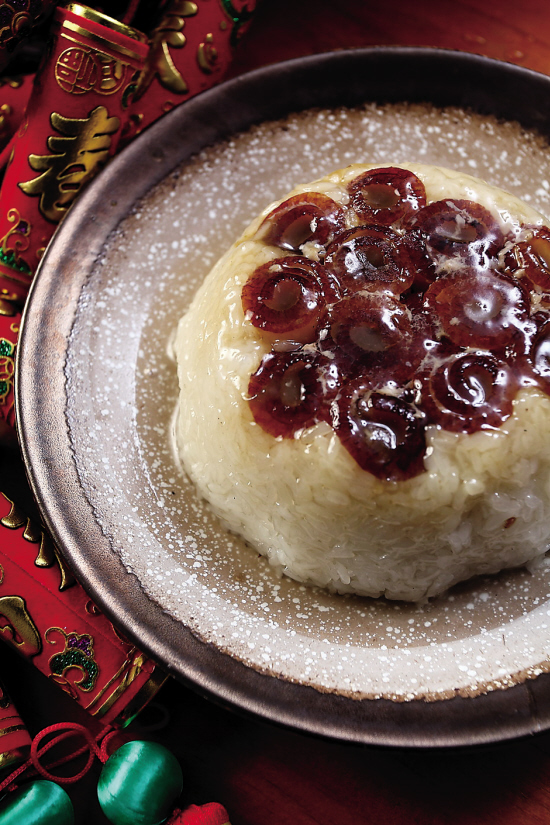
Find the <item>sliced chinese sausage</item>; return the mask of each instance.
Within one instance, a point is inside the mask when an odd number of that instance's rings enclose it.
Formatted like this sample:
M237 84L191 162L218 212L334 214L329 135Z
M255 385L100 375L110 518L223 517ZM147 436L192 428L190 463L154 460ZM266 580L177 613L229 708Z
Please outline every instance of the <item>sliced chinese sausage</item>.
M351 181L347 187L350 197L350 204L358 216L361 222L389 226L409 217L426 204L426 194L424 185L418 177L408 170L395 167L385 167L368 170Z
M337 433L342 443L361 468L368 471L381 480L400 481L417 475L423 468L423 458L426 448L424 425L424 416L407 400L371 390L369 380L361 376L346 386L338 402L338 412Z
M498 219L482 205L468 200L448 198L426 205L423 184L406 170L390 167L367 171L349 183L350 206L340 207L321 193L307 193L289 198L266 219L263 240L293 251L314 239L321 262L292 254L256 268L242 292L245 316L264 333L271 349L250 381L251 406L255 420L271 434L287 438L322 420L330 423L356 462L379 478L394 480L410 478L423 470L426 425L436 424L450 431L468 433L499 426L510 416L519 387L538 386L550 395L550 311L545 301L550 295L550 228L522 227L520 242L503 235ZM358 217L364 224L352 226Z
M511 415L513 408L513 400L518 388L517 379L514 373L506 363L488 352L468 352L450 356L441 362L433 371L428 380L427 393L424 397L422 406L427 411L430 422L438 424L451 431L471 433L484 428L497 428Z
M384 353L411 337L410 314L405 306L388 294L359 292L340 301L332 306L328 315L328 322L330 326L330 336L333 342L350 356Z
M414 272L414 279L411 287L411 291L416 292L424 292L437 277L438 275L437 269L434 261L429 254L424 241L421 236L413 232L406 232L402 237L402 241L406 248L411 265Z
M550 292L550 229L544 226L534 229L531 237L527 240L518 242L505 256L505 266L511 272L527 278L538 291Z
M494 258L504 246L505 238L496 218L483 205L467 200L450 198L431 203L413 215L407 224L407 228L421 235L432 258L437 261L454 256L461 257L473 264L483 263L488 259Z
M269 333L280 334L300 333L303 338L311 340L315 338L316 328L328 302L332 302L339 297L337 282L320 264L300 256L287 256L261 265L251 275L242 290L242 304L245 316L255 327Z
M330 402L339 390L340 382L336 367L316 353L300 351L287 353L269 353L264 356L258 369L251 377L248 390L250 408L255 421L267 432L276 437L291 438L299 431L313 425L319 421L328 418Z
M303 586L325 586L332 592L423 603L466 578L537 560L550 544L550 296L545 270L550 270L550 230L538 231L545 219L513 196L458 172L415 164L410 168L424 182L429 200L449 198L395 220L399 197L398 186L378 180L363 192L393 223L358 216L346 186L374 166L366 163L335 171L286 195L286 201L308 189L326 193L342 204L346 223L320 244L317 223L307 214L291 213L291 240L282 222L278 230L283 248L264 242L259 226L273 205L254 220L213 269L178 328L176 341L181 389L176 438L181 461L198 488L229 529ZM287 323L295 310L288 332L270 332L264 313L270 312ZM255 279L267 260L275 258L265 292ZM245 318L240 305L241 287L250 278L251 295ZM508 500L513 492L512 518Z
M484 348L502 350L513 345L518 350L525 350L531 327L529 323L529 299L519 282L511 277L491 270L479 271L465 266L455 274L436 280L425 293L425 306L432 310L439 320L443 333L458 346Z
M318 347L337 364L342 375L353 376L360 369L368 369L380 385L390 382L404 382L413 376L416 369L426 354L423 328L412 324L411 313L405 305L388 293L358 292L341 300L329 309L324 322L325 326L319 337Z
M323 194L314 192L306 192L289 198L269 213L260 227L260 237L265 242L297 253L305 242L311 242L324 245L330 242L336 233L345 228L345 213L342 207L331 198Z
M416 269L411 258L411 252L405 240L390 228L370 226L362 226L350 229L336 236L327 249L325 264L337 277L345 291L352 292L364 289L387 289L396 294L400 294L408 289L415 279Z

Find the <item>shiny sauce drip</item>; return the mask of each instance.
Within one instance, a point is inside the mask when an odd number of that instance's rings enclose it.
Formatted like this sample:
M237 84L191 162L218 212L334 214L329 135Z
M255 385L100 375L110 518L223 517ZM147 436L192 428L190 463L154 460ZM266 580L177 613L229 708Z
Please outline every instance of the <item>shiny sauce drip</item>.
M259 234L265 243L282 248L287 254L254 270L242 291L244 317L259 329L272 345L248 383L249 402L255 422L276 438L295 438L306 428L325 421L361 468L384 481L401 481L425 471L426 428L435 425L457 434L496 429L512 414L514 399L521 388L537 387L550 396L550 228L525 226L513 237L506 237L493 215L481 205L467 200L447 199L427 204L423 183L409 170L387 167L363 173L348 184L349 206L343 208L327 196L312 192L288 199L265 218ZM315 244L315 261L305 255L311 241Z

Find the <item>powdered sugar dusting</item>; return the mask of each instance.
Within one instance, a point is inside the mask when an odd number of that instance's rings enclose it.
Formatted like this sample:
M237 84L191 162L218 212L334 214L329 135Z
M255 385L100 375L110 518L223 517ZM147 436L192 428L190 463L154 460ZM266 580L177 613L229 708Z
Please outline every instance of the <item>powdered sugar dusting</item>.
M66 367L70 400L68 418L81 480L103 529L129 570L133 571L150 597L206 640L261 671L354 696L387 696L403 702L421 696L433 698L491 690L545 670L550 644L550 567L545 560L536 571L515 571L461 585L447 595L422 606L331 595L276 576L267 563L236 538L228 535L181 476L171 441L172 417L178 394L175 366L169 354L172 331L203 277L256 213L301 181L312 180L353 162L405 164L414 161L450 167L476 175L511 192L548 216L550 212L550 154L543 140L512 125L450 109L442 112L426 106L369 106L353 110L313 111L261 126L204 152L164 182L126 220L109 244L82 294Z

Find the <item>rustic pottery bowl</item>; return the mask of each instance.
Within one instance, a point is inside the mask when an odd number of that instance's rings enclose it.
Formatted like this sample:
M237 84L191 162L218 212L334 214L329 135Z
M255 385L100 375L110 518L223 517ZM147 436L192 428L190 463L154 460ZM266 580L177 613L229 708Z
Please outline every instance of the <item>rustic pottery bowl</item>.
M535 571L510 571L461 585L430 604L415 606L330 595L277 577L264 561L235 537L227 535L180 473L171 443L172 420L177 394L175 367L168 353L173 328L207 269L259 209L298 183L352 162L422 162L453 166L512 190L549 215L550 78L514 66L463 53L411 48L377 48L318 55L264 68L210 90L167 115L119 155L77 201L46 252L28 302L18 354L18 418L24 458L41 511L60 548L96 602L127 635L181 681L217 701L295 729L358 743L428 747L496 742L550 727L550 572L544 564Z

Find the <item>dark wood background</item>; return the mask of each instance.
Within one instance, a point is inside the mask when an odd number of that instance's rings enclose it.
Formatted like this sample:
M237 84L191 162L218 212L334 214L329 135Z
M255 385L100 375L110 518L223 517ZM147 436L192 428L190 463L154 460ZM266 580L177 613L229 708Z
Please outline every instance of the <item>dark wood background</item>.
M150 736L169 746L181 761L186 779L183 804L219 801L227 807L233 825L357 825L361 823L392 825L476 825L488 823L533 825L550 822L550 733L507 744L467 750L425 751L390 750L351 746L311 738L243 717L211 703L172 681L163 688L156 702L130 729L133 737ZM287 58L341 48L388 44L433 46L464 50L519 64L543 73L550 73L550 5L542 0L424 0L418 3L411 0L263 0L233 65L232 75ZM0 671L32 734L48 724L71 718L83 721L77 709L59 691L3 646L0 650ZM68 789L77 809L77 825L100 825L105 822L94 797L99 765L85 779ZM22 475L17 456L0 456L0 474Z

